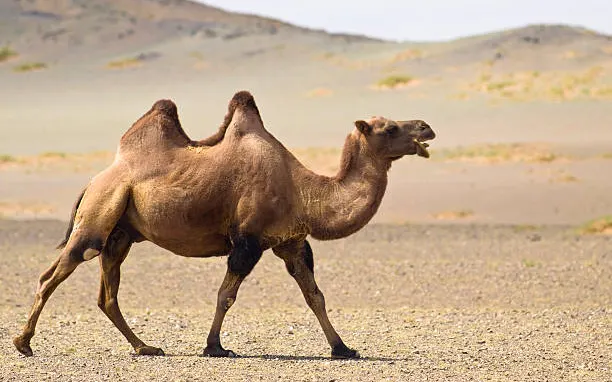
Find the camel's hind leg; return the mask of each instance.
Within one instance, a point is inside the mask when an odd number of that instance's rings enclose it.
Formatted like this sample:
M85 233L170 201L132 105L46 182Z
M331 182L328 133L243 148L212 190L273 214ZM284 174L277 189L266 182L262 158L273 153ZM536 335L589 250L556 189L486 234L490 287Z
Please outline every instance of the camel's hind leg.
M131 238L124 232L120 229L116 228L108 239L106 246L100 257L101 275L100 292L98 300L98 306L126 338L139 355L164 355L162 349L152 347L147 345L135 335L126 322L119 308L117 297L120 281L120 266L125 259L128 253L132 243Z
M92 259L100 254L108 237L125 211L129 195L129 185L123 181L123 168L111 166L93 179L81 197L71 223L73 227L66 244L59 257L50 268L41 275L34 302L26 324L21 335L13 339L14 344L21 353L28 356L32 355L30 341L34 334L37 321L46 302L57 286L67 278L81 262Z
M314 264L312 251L308 241L301 241L288 243L278 247L273 248L274 253L285 261L286 267L291 276L296 280L302 292L307 303L316 316L329 343L332 349L331 353L333 358L360 358L358 352L346 346L332 325L327 315L324 296L317 285L314 276Z
M30 346L30 342L35 333L35 328L41 312L45 304L55 289L75 270L78 265L84 261L84 255L86 251L90 253L101 250L100 243L82 239L75 239L65 248L60 255L54 262L51 267L41 274L33 305L21 335L14 338L13 342L17 349L24 355L29 356L33 354Z

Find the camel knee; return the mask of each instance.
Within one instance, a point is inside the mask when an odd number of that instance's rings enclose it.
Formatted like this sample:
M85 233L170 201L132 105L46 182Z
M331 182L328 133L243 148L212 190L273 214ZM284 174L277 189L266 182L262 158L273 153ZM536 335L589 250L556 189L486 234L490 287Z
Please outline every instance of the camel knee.
M43 283L36 292L34 297L35 299L35 304L38 303L44 303L49 298L52 293L54 288L49 287L48 283Z
M41 274L38 281L37 294L42 290L45 284L50 278L53 274L53 272L50 274L49 275L46 271L45 273ZM55 271L55 270L56 269L52 270Z
M232 306L235 302L236 300L235 296L231 297L220 297L218 300L218 306L225 311L228 311Z
M320 309L325 309L325 299L323 293L316 287L315 289L305 294L305 298L307 303L313 310Z
M258 238L252 235L238 235L233 241L233 248L228 258L228 268L231 273L244 277L246 277L252 270L262 256L262 251Z

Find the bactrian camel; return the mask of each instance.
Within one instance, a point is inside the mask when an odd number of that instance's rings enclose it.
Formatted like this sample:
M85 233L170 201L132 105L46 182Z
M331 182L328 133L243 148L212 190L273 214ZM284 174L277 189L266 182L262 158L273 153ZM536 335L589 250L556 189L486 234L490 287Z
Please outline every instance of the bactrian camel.
M360 354L346 346L328 319L324 297L315 282L313 256L307 237L323 240L343 238L354 233L366 225L377 211L387 184L387 173L393 161L407 155L429 156L426 141L436 137L431 128L422 120L396 121L380 117L355 121L356 128L347 136L342 153L339 172L333 177L318 175L306 168L279 142L265 128L251 93L243 91L235 94L230 102L225 120L218 133L204 141L191 141L182 128L175 104L168 100L159 100L122 137L113 163L90 181L74 206L69 227L58 258L40 277L32 308L22 333L14 339L14 345L23 355L33 355L30 345L40 313L51 294L81 263L99 256L101 277L98 305L129 342L138 355L164 355L162 349L145 344L129 327L120 310L117 299L121 265L133 243L148 240L178 255L188 257L228 256L226 275L219 290L215 314L203 353L208 356L221 357L236 356L221 346L220 332L225 315L234 302L241 283L252 270L266 249L272 249L273 253L284 261L288 272L297 282L309 306L317 317L335 358L357 358Z

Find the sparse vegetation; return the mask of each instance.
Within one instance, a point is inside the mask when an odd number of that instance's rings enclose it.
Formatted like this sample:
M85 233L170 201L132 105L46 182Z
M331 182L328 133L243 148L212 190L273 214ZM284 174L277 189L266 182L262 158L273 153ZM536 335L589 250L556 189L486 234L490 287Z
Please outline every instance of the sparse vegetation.
M486 87L488 92L500 91L506 89L506 88L517 84L515 83L517 82L505 80L507 81L492 82L488 83Z
M434 214L433 217L438 220L456 220L465 219L470 217L474 215L474 212L470 210L457 210L455 211L445 211Z
M315 60L323 61L334 66L352 70L361 70L365 68L370 68L376 65L376 61L370 61L357 59L353 59L331 52L327 52L315 56Z
M594 66L581 73L553 72L541 73L537 71L516 72L496 75L488 68L478 76L478 79L469 85L469 89L500 99L520 101L542 100L563 101L585 98L589 99L596 98L612 98L612 85L605 83L605 69L601 66Z
M526 268L531 268L535 267L539 265L539 263L533 260L527 259L523 259L522 261L522 265Z
M593 90L589 92L591 94L588 94L594 96L597 98L612 98L612 86L608 86L606 87L602 87L594 89Z
M44 159L45 158L51 159L56 158L63 159L67 158L68 154L63 152L44 152L39 155L39 157Z
M114 155L113 153L102 151L94 151L96 152L78 154L59 152L45 152L37 155L27 156L21 156L17 157L9 155L0 155L0 170L3 165L15 165L28 170L26 171L57 170L64 170L80 172L81 171L89 171L93 168L99 168L107 165L111 162Z
M612 215L608 215L597 219L592 220L579 227L578 232L584 234L601 234L612 235Z
M517 232L521 232L534 231L538 229L539 228L535 225L527 224L520 224L522 225L517 225L513 226L514 231Z
M381 88L392 88L390 89L396 88L407 85L413 81L413 77L406 75L391 75L382 79L377 82L377 86Z
M26 72L42 70L47 68L47 64L46 64L42 62L32 62L30 63L25 63L18 65L13 68L13 71L23 73L21 72Z
M402 62L419 58L423 57L423 52L419 49L409 49L398 53L391 59L391 63L395 63Z
M0 164L3 163L9 163L16 162L17 160L14 156L6 154L0 154Z
M561 171L558 175L552 178L551 180L555 182L570 183L578 182L579 180L577 177L564 171Z
M4 46L0 48L0 62L3 62L9 59L18 55L16 51L15 51L9 46Z
M189 57L193 58L199 61L205 60L204 59L204 54L198 51L192 51L189 53Z
M107 68L112 69L122 69L134 67L138 67L142 65L142 60L141 60L137 57L133 57L129 58L126 58L113 61L109 62L106 66Z
M520 143L503 144L481 144L470 146L462 146L434 151L432 157L442 160L453 161L464 161L490 163L512 162L546 163L561 159L558 155L552 152L544 145L540 144Z
M204 54L198 51L193 51L189 53L189 57L193 58L195 61L194 65L193 63L193 68L199 70L207 68L209 64L204 58Z
M470 97L468 93L466 92L460 92L450 96L449 98L453 100L462 100L460 101L468 100Z

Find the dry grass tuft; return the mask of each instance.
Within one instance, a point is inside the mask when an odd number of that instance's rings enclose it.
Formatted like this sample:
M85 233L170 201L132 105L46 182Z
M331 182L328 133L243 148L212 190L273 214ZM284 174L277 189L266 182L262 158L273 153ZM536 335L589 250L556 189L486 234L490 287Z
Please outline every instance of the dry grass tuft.
M64 159L68 157L68 154L63 152L44 152L39 155L39 158L46 159Z
M394 89L406 86L414 81L413 77L406 75L390 75L378 81L376 85L378 88L389 89Z
M25 63L15 66L13 69L14 72L22 73L27 72L43 70L47 68L48 67L46 63L40 62L33 62L29 63Z
M523 259L522 261L522 265L526 268L532 268L540 265L537 261L529 259Z
M8 60L14 57L18 56L18 53L8 46L3 46L0 50L0 62L3 62Z
M551 178L551 182L570 183L574 183L579 181L579 179L575 176L562 170L562 171L558 172L556 175Z
M14 163L18 161L19 160L15 157L11 155L5 154L1 154L0 157L0 164L5 163Z
M473 216L474 215L473 211L469 210L458 210L456 211L445 211L434 214L433 217L438 220L460 220L469 218Z
M141 60L137 57L133 57L129 58L126 58L109 62L106 66L109 69L119 69L134 68L139 67L143 65L142 60Z
M597 234L612 235L612 215L608 215L610 216L606 216L596 219L592 220L579 227L578 232L582 234Z

